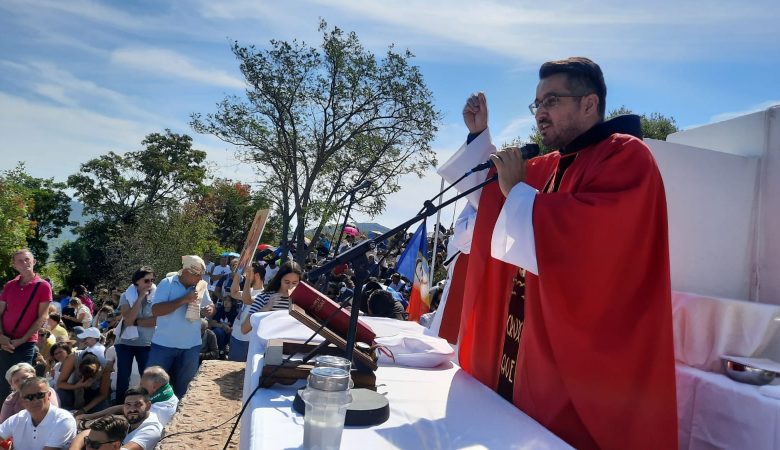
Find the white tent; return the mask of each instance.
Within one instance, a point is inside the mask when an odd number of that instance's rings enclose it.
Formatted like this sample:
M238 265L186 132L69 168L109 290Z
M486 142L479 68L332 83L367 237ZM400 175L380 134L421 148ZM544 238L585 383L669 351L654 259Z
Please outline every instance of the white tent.
M648 139L664 179L668 203L670 238L670 253L673 289L721 297L780 304L780 240L777 236L780 228L780 105L763 111L672 134L664 141Z

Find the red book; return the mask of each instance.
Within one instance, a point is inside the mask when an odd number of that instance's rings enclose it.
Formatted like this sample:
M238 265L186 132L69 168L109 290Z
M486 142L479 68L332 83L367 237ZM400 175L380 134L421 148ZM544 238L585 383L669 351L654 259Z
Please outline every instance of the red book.
M336 311L338 311L328 324L328 328L340 335L346 340L349 327L350 315L350 311L346 309L339 310L339 304L335 302L311 286L304 282L300 282L293 291L290 297L294 304L298 305L308 312L308 314L316 318L321 322L327 319ZM358 319L356 340L371 345L376 337L374 330Z

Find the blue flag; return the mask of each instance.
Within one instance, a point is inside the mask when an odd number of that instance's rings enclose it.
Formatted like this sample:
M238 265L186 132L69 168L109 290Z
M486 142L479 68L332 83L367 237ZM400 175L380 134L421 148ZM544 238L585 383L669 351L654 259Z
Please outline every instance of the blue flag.
M412 281L414 280L416 264L420 254L427 260L427 242L426 223L424 220L418 228L400 257L397 266L396 271L403 276Z

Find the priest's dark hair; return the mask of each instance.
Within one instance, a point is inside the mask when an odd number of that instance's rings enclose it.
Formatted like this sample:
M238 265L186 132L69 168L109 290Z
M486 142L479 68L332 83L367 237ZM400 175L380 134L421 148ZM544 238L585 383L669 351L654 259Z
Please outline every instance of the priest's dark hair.
M594 92L598 97L599 102L598 109L601 119L604 119L606 107L606 99L607 89L602 72L598 64L585 57L572 57L564 59L546 62L539 68L539 78L543 79L553 75L561 73L567 75L567 86L573 95L586 95Z

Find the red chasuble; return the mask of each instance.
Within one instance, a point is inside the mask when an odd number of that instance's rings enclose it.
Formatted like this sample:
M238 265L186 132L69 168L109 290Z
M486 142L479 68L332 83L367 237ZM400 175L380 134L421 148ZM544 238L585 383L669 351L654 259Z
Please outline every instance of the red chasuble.
M633 449L677 449L677 424L666 206L662 179L648 147L634 136L614 133L568 153L574 160L564 173L556 192L538 194L534 203L533 222L539 275L526 274L525 316L515 374L513 404L576 448ZM506 323L508 300L516 267L490 257L490 244L494 226L504 200L496 182L482 190L464 290L459 359L463 368L487 385L496 390ZM555 152L529 161L527 182L540 191L551 184L562 154Z

